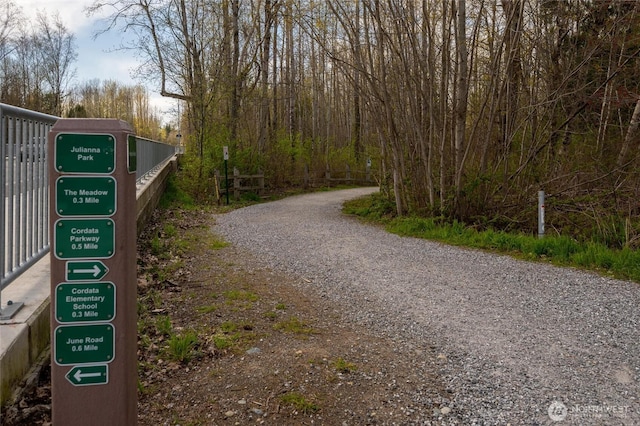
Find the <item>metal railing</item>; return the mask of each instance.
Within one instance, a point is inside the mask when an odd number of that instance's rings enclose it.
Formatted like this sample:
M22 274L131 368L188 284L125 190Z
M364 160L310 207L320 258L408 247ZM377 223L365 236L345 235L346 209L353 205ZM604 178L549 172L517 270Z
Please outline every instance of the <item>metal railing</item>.
M49 181L47 165L47 137L59 117L52 116L0 103L0 157L3 161L0 170L0 197L3 201L3 205L0 209L0 320L8 319L21 308L21 304L7 302L7 306L3 309L1 293L4 288L49 252ZM136 137L137 164L136 181L140 183L175 155L177 147L146 139Z
M49 248L48 227L48 203L47 152L46 145L47 135L59 117L57 117L6 105L0 103L0 159L2 159L0 197L3 201L3 206L0 210L0 230L2 234L0 238L0 291L19 275L48 253ZM0 292L0 308L2 301ZM19 309L19 305L12 308Z
M165 162L172 158L177 153L176 148L178 147L140 137L136 137L137 163L136 181L140 183L146 179L152 173L163 166Z

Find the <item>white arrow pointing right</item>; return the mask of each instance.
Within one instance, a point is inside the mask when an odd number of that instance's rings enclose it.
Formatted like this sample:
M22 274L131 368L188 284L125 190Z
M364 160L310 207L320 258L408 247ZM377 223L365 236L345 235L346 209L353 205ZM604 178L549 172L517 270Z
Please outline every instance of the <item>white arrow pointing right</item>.
M74 273L79 273L77 274L88 273L92 273L94 277L97 277L100 273L101 272L100 268L96 265L94 265L92 269L75 269L71 271Z

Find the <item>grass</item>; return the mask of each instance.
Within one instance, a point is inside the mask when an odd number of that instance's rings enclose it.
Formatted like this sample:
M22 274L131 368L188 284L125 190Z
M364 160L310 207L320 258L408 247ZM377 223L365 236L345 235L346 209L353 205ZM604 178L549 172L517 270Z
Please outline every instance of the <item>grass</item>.
M285 405L293 406L296 410L305 414L312 414L320 410L319 406L307 400L302 394L295 392L288 392L280 396L280 401Z
M191 209L195 207L195 203L193 199L186 191L182 189L180 179L173 174L171 174L168 179L166 188L159 202L159 207L163 209L169 208L172 205L179 205L186 209Z
M337 360L333 362L333 366L338 372L346 374L354 372L357 370L357 366L354 364L345 360L342 358L338 358Z
M151 249L152 254L156 255L160 255L164 250L164 245L161 239L157 236L155 236L151 241L150 243Z
M217 306L215 305L204 305L206 306L201 306L196 308L196 310L198 313L205 314L211 313L217 310Z
M177 236L177 231L176 226L170 223L168 223L164 225L164 231L165 235L169 238L172 238Z
M193 331L187 331L180 335L173 335L169 340L167 354L171 360L187 364L196 354L196 349L198 342L197 334Z
M238 322L230 321L226 321L220 324L220 330L212 338L215 348L219 350L229 349L233 347L241 347L242 345L255 340L256 336L252 331L254 327L252 323L246 320Z
M232 302L236 301L241 302L255 302L259 300L259 297L254 293L242 290L231 290L223 292L223 296L225 297L228 302Z
M213 250L219 250L228 246L229 246L229 243L220 238L217 237L213 235L210 235L208 243L208 247Z
M171 319L168 315L163 315L157 317L155 321L155 327L158 334L168 336L172 334L173 329Z
M227 336L214 336L213 339L214 345L216 349L223 350L227 349L233 346L234 340L234 339Z
M456 221L447 223L435 218L409 217L394 217L389 207L389 202L385 202L379 194L346 202L343 211L348 214L356 215L366 220L383 225L390 232L403 236L421 238L438 241L448 244L504 253L528 260L541 261L548 261L561 266L570 266L605 273L617 278L640 282L640 252L629 248L613 249L594 241L581 242L566 236L546 236L542 239L535 236L489 229L482 232Z
M274 329L279 331L296 334L303 335L307 335L311 334L315 331L305 323L299 320L297 317L293 316L283 321L279 322L274 325Z
M264 317L271 320L275 320L277 317L277 313L274 311L268 311L264 313Z
M220 326L221 331L226 334L231 333L236 331L239 327L235 322L229 321L224 321Z

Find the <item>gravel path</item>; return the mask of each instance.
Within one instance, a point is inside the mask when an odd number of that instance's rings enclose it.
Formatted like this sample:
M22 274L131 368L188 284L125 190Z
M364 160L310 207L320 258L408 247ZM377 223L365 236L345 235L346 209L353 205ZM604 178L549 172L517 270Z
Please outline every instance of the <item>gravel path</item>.
M640 285L606 278L576 270L520 261L504 256L452 247L423 240L399 237L376 227L363 224L340 213L342 201L373 192L371 188L309 194L240 209L218 217L216 231L232 242L253 251L271 267L290 271L305 278L309 285L336 304L346 321L357 321L379 332L393 336L397 343L435 348L442 362L442 377L453 393L451 424L477 425L559 424L640 425Z

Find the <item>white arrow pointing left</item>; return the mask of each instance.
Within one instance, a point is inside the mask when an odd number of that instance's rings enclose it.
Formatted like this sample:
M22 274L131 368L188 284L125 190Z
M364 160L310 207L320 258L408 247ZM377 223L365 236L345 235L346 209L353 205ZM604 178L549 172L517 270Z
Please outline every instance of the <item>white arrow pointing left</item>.
M91 373L82 373L82 370L78 369L74 375L74 379L75 378L77 382L81 382L83 378L98 377L99 377L103 374L99 372Z

